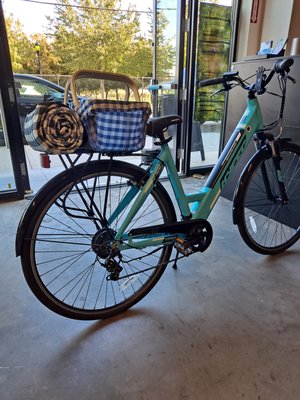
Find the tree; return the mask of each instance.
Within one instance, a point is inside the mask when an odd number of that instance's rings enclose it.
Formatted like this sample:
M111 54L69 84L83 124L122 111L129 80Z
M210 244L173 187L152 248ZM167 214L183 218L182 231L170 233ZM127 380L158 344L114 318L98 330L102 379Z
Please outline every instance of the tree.
M31 52L31 56L34 56L34 60L35 64L34 69L34 73L38 73L37 62L34 46L34 43L38 42L40 46L40 58L42 74L46 75L57 74L61 74L58 65L59 59L56 55L53 49L53 42L47 39L47 37L43 34L35 34L30 37L32 46Z
M80 69L91 69L123 73L135 77L152 76L152 40L141 35L140 15L132 5L125 11L121 11L122 4L120 0L57 0L54 11L54 16L49 18L48 35L38 34L27 37L20 22L11 16L5 20L7 28L14 72L38 73L38 65L34 45L37 40L40 45L40 58L43 74L59 74L68 75ZM175 50L170 40L164 36L164 30L168 22L162 12L160 12L160 28L158 34L158 61L160 76L168 74L173 67ZM149 19L153 16L149 10Z
M58 60L53 51L51 42L47 40L46 36L41 34L36 34L28 37L23 31L23 27L20 21L13 18L13 16L9 16L5 20L10 52L13 72L35 74L39 73L37 62L35 47L34 46L35 42L39 42L40 46L40 56L43 74L52 74L58 72L57 65Z
M141 36L136 37L131 45L130 52L130 56L123 60L123 62L120 68L119 72L138 77L152 77L152 41Z
M197 79L199 81L216 77L222 76L224 72L228 71L229 65L229 59L231 35L231 7L218 5L218 4L201 3L200 10L200 26L198 34L197 71ZM223 117L225 96L223 91L213 96L211 95L217 90L216 87L208 86L208 87L196 89L195 106L195 120L203 122L208 121L220 121Z
M93 69L114 72L120 72L140 75L138 69L140 64L131 61L143 58L140 54L144 53L144 63L143 72L149 69L149 64L151 45L148 41L140 37L139 14L129 7L129 12L119 11L122 2L115 0L77 0L71 4L69 0L59 0L55 8L55 16L49 19L49 28L53 41L53 49L59 60L58 63L61 73L69 74L79 69Z
M166 35L167 27L170 22L164 12L160 7L160 1L158 1L157 29L156 42L157 40L157 75L159 79L163 79L173 73L173 70L175 62L176 47L172 43L174 38L168 38Z
M7 33L10 51L12 66L14 72L25 72L29 73L34 71L36 72L34 53L34 51L32 43L27 37L23 31L23 27L19 20L14 20L12 14L9 17L5 19Z

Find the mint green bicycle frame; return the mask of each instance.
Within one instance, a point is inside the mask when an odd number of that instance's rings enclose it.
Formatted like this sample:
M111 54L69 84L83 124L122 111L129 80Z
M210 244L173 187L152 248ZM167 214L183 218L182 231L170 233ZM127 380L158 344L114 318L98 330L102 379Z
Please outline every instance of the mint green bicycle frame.
M131 248L142 248L150 246L158 246L170 244L174 239L174 234L163 233L155 234L145 234L138 236L133 236L124 232L150 193L161 174L162 170L166 167L168 176L177 201L180 212L183 219L207 219L212 211L235 166L243 154L256 131L263 128L263 121L258 99L255 97L247 100L247 106L243 115L228 141L217 162L210 174L205 185L199 192L187 194L184 191L169 148L167 143L161 145L161 151L150 167L148 178L142 187L138 187L133 185L127 194L121 201L116 209L108 220L109 225L115 220L131 201L135 198L126 217L117 232L115 238L118 243L119 250Z

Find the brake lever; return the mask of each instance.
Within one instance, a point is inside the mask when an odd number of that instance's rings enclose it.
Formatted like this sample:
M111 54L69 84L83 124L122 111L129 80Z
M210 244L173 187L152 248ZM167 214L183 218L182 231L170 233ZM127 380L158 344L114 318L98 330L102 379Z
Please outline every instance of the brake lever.
M287 79L289 79L294 85L296 83L296 79L295 79L292 77L288 75L286 75Z
M210 97L212 97L221 92L225 92L230 90L234 85L232 84L224 83L224 87L220 89L219 88L216 92L212 93Z
M218 89L218 90L211 94L210 97L212 97L221 92L226 91L223 89Z

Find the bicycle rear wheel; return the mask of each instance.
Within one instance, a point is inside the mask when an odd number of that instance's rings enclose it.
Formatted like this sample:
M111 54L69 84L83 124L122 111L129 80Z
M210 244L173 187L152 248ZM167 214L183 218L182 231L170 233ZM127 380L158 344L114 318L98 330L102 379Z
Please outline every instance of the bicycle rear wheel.
M75 319L98 319L107 318L124 311L142 299L153 287L164 272L172 251L172 245L140 249L131 248L123 251L119 266L121 270L117 280L109 279L111 273L105 266L105 255L111 239L124 219L131 205L131 201L108 228L103 229L99 218L101 214L108 219L132 186L137 184L146 173L143 169L124 162L103 160L89 163L85 166L80 165L62 173L53 179L39 192L34 211L28 210L29 215L22 217L25 225L19 228L25 230L21 258L24 275L32 291L41 302L56 313ZM176 220L175 211L166 190L158 183L131 223L128 229L172 222Z
M281 160L280 162L285 189L289 200L287 204L283 204L280 200L280 194L274 164L272 158L265 152L260 152L255 155L245 170L239 186L241 188L236 207L236 219L239 230L242 237L248 246L258 253L267 254L277 254L287 249L295 243L299 238L300 234L299 230L300 222L300 147L281 141L280 146ZM273 201L268 198L262 175L262 166L265 166L269 184L273 197Z

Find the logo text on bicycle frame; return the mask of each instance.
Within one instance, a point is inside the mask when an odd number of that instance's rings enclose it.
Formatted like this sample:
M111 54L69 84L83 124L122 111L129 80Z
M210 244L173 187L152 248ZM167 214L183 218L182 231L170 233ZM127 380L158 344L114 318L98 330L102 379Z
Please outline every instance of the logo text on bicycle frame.
M227 166L227 167L224 172L222 179L220 181L220 186L221 190L223 189L227 182L229 178L232 171L236 165L240 158L244 152L246 147L246 135L242 134L245 132L241 131L240 133L232 145L232 146L228 154L232 154L232 152L236 150L236 154L235 154L233 159L232 160Z

